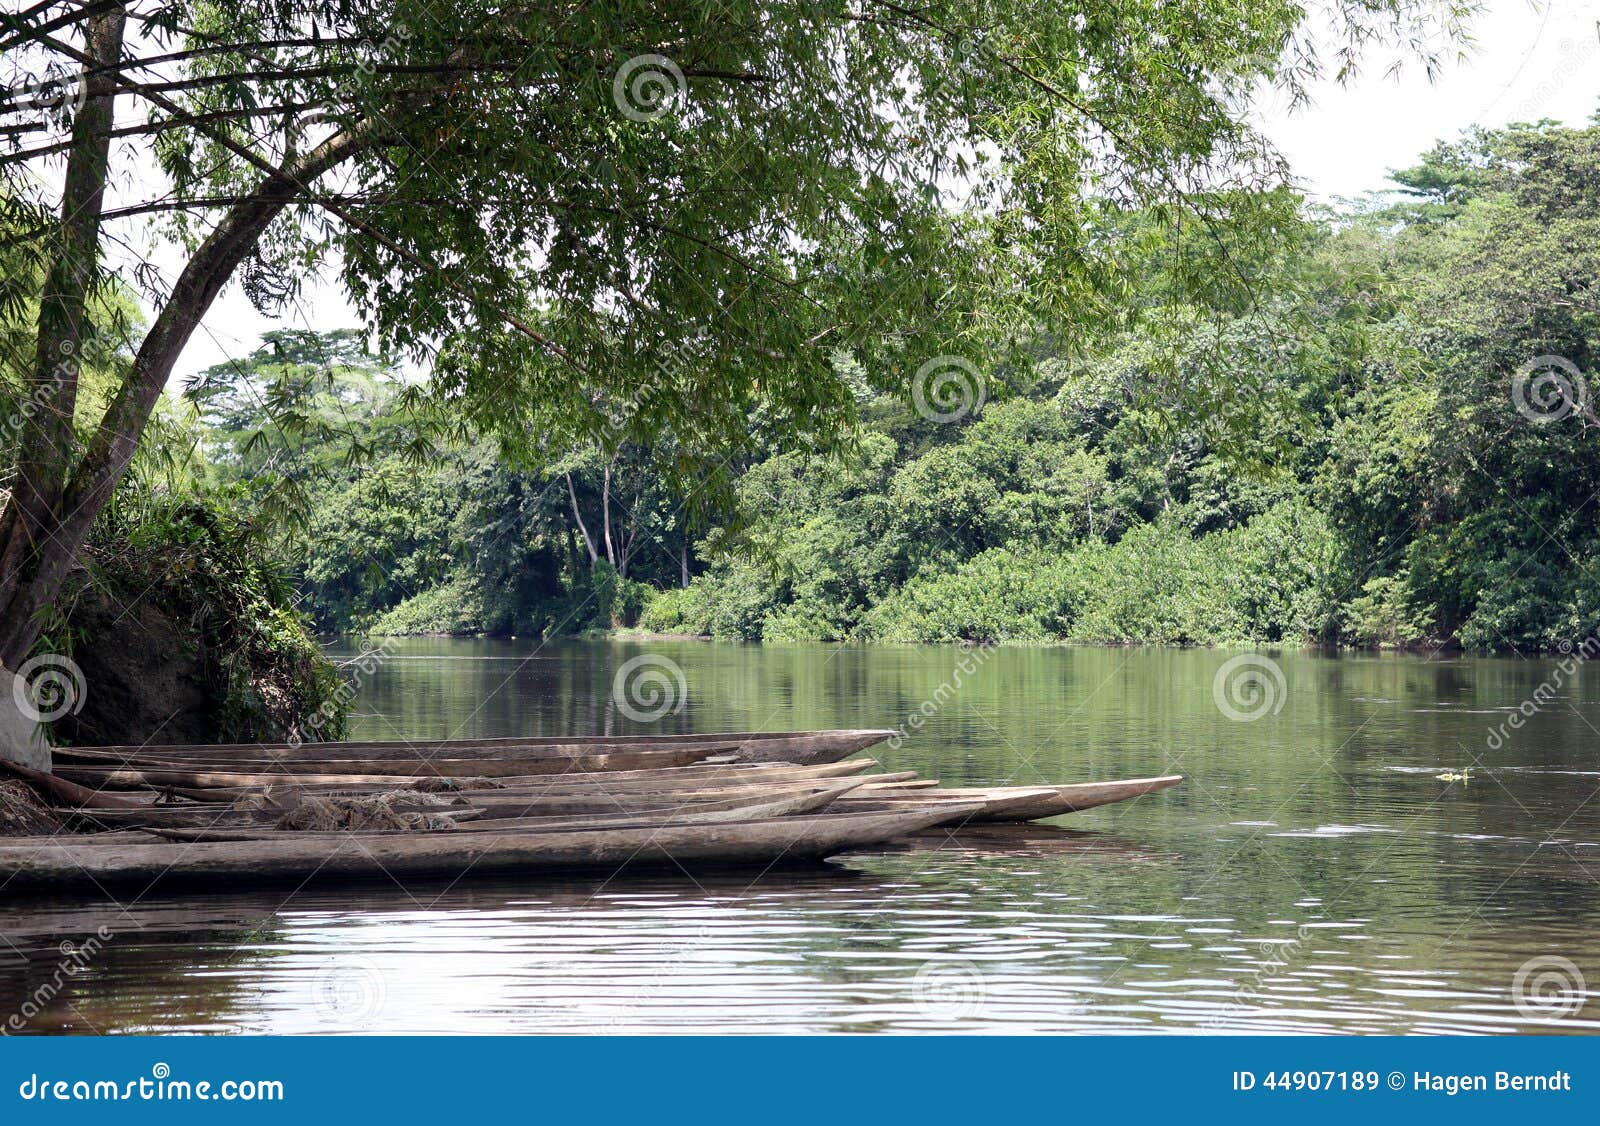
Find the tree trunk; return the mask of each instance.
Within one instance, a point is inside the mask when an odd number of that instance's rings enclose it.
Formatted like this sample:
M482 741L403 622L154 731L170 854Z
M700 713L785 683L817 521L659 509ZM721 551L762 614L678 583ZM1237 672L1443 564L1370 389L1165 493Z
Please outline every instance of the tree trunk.
M620 543L618 554L617 569L619 577L626 578L636 548L638 531L636 525L626 524L621 528Z
M108 501L137 449L142 434L177 359L203 315L270 223L315 179L370 144L378 128L374 118L332 138L262 180L250 194L228 212L189 260L143 341L89 445L53 504L37 513L18 504L8 505L0 550L0 663L14 668L25 659L39 633L43 611L54 601L72 564L76 561L92 523ZM46 494L47 476L27 483L32 494Z
M35 356L23 408L15 484L0 520L0 606L10 603L25 578L27 567L40 547L48 547L47 530L59 508L77 448L74 420L85 339L89 334L87 302L98 264L99 235L117 83L126 12L116 8L92 16L85 25L85 101L73 124L73 139L63 182L61 226L39 300ZM25 646L0 644L0 663L15 669L26 657L38 628L30 612Z
M617 559L614 547L611 526L610 501L610 488L612 472L612 468L609 463L603 470L602 489L603 534L607 560L615 568L617 564Z
M690 585L688 541L687 533L685 533L681 541L679 554L680 568L680 588L687 589Z
M576 496L571 474L567 473L565 477L574 517L588 553L591 569L598 560L599 556L593 539L582 516Z

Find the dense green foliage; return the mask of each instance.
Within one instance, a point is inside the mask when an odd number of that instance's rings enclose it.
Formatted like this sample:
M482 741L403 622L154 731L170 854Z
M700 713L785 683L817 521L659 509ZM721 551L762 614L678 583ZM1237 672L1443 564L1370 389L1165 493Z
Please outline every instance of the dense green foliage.
M1243 314L1218 320L1177 302L1152 307L1138 331L1107 338L1074 363L1048 354L1017 370L990 373L988 402L959 423L920 427L878 398L865 403L868 433L848 467L781 457L753 469L741 484L746 530L709 544L710 569L690 591L656 602L645 624L728 636L1203 642L1270 640L1538 649L1581 637L1600 626L1600 543L1587 510L1600 488L1600 456L1584 378L1597 356L1600 130L1545 126L1472 134L1395 176L1404 190L1360 208L1318 216L1305 240L1260 265L1261 299Z
M109 734L166 742L196 737L219 742L277 741L286 738L342 738L347 707L342 678L309 633L297 609L291 577L268 562L275 556L259 530L239 518L238 497L185 495L126 487L96 529L83 578L62 605L63 627L48 641L91 667L113 665L146 694L160 695L161 685L175 674L193 679L204 701L201 716L173 716L161 731L130 731L130 716L104 713L111 677L96 677L87 694L87 711L64 718L57 733L77 741L85 724L98 725L92 743Z
M387 358L368 353L359 333L271 332L253 356L203 372L188 385L186 397L199 411L200 446L208 480L238 490L248 511L277 531L277 549L297 570L305 613L324 632L371 629L383 633L542 633L604 628L635 621L650 588L680 577L687 558L686 506L671 497L653 451L626 444L605 458L592 450L553 460L540 471L517 468L491 440L462 429Z
M90 742L278 740L292 736L337 737L343 730L346 706L337 669L321 652L299 612L293 574L284 566L279 538L247 515L255 507L240 488L211 488L195 477L191 449L202 435L220 447L228 437L215 427L197 427L183 404L163 401L150 423L152 433L98 522L61 599L42 622L41 651L67 655L93 674L79 710L62 716L53 733L57 738ZM93 331L69 360L82 386L73 427L82 437L92 432L129 357L121 344L140 316L130 291L118 286L101 295L90 308ZM47 407L29 397L26 378L31 340L12 318L0 319L0 455L0 495L13 487L21 421ZM188 700L176 700L173 688L180 683Z
M344 336L276 335L252 361L204 382L274 399L278 419L312 406L288 431L319 435L313 446L207 415L223 440L214 457L263 497L271 483L302 477L309 490L300 575L305 604L321 628L400 632L572 632L615 625L772 641L812 639L1213 643L1265 641L1538 649L1600 627L1600 544L1585 511L1600 488L1600 458L1582 375L1596 356L1600 130L1542 126L1472 134L1395 175L1403 190L1342 211L1310 215L1270 249L1232 264L1250 275L1257 299L1226 314L1191 303L1168 275L1188 261L1169 252L1170 229L1136 218L1120 226L1126 253L1143 256L1139 318L1073 347L1046 335L1011 341L937 403L881 391L855 362L837 359L860 421L846 452L773 449L683 477L683 449L595 444L518 469L484 439L438 424L434 405ZM720 479L735 481L731 504L713 505Z
M581 583L564 567L561 588L625 620L644 557L677 539L679 579L687 573L688 508L662 506L688 483L711 499L745 463L785 450L837 450L857 419L847 370L879 393L912 393L928 365L960 352L1003 363L1042 328L1069 346L1124 324L1144 299L1151 263L1130 215L1167 240L1160 282L1172 298L1236 309L1253 290L1235 263L1262 255L1294 219L1282 161L1252 123L1251 104L1269 83L1301 97L1316 78L1345 77L1390 49L1432 68L1456 44L1477 0L1366 0L1309 10L1296 0L1150 0L893 4L832 0L508 5L490 0L162 0L81 4L44 0L0 18L8 91L0 97L1 326L21 329L24 398L41 406L16 428L13 483L0 510L0 663L20 665L141 445L180 356L221 291L235 279L260 310L280 314L324 264L384 348L432 368L426 389L401 397L403 427L423 400L454 427L449 458L482 444L518 473L472 495L516 510L484 558L460 535L447 544L457 597L412 606L397 622L540 626L552 584L502 597L532 572L549 576L560 543L543 497L559 478L590 565ZM149 307L88 433L78 434L81 380L58 359L81 354L96 298L115 287L110 246L162 246L181 263L173 278L150 261L127 275ZM419 598L441 563L425 531L404 584ZM372 616L328 573L329 619ZM224 467L281 476L247 447L222 451ZM600 526L587 524L578 490L598 474ZM379 539L392 528L351 511L350 526ZM298 412L302 390L268 375ZM355 507L385 504L385 481Z

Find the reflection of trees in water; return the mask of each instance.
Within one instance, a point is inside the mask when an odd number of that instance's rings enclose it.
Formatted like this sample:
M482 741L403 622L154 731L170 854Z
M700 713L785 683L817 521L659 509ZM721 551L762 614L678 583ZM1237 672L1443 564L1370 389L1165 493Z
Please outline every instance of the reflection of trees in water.
M107 904L66 905L13 902L0 911L0 945L10 957L0 956L0 1021L34 1013L9 1031L23 1033L161 1032L170 1028L231 1027L246 993L238 972L280 937L273 902L226 895L162 900L121 909Z

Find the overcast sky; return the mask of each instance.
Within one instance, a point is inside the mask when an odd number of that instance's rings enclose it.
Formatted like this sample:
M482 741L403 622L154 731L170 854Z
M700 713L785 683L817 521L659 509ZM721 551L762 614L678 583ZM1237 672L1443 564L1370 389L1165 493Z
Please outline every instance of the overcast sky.
M1289 159L1303 189L1322 199L1384 189L1388 170L1408 165L1437 139L1452 138L1472 123L1493 126L1548 117L1579 125L1600 109L1600 0L1489 0L1488 11L1472 25L1478 47L1464 63L1454 63L1431 85L1417 65L1392 78L1375 66L1347 87L1329 84L1316 89L1313 105L1291 114L1278 104L1264 106L1260 123ZM234 283L217 302L180 359L175 371L184 375L231 357L248 355L263 330L286 325L329 330L359 323L335 286L315 287L278 323L258 315Z

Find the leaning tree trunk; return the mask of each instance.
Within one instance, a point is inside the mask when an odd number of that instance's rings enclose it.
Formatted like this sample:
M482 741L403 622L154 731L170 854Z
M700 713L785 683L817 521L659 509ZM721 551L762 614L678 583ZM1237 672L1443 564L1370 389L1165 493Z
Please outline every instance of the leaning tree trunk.
M598 561L599 556L595 542L584 520L576 495L571 473L568 472L565 477L568 492L575 521L582 535L584 544L588 554L591 570Z
M72 140L63 182L61 221L38 304L35 355L21 412L16 481L0 519L0 628L0 664L14 668L25 658L38 629L36 605L13 616L10 610L38 557L51 549L49 530L59 512L77 450L74 422L85 342L90 334L87 309L90 288L97 270L100 232L119 61L124 33L125 11L115 8L90 17L85 27L85 100L73 123Z
M334 136L281 169L274 170L226 214L188 262L138 350L130 368L81 458L63 457L63 470L19 481L19 491L38 500L28 505L8 504L0 545L0 663L14 668L25 659L40 631L42 615L59 593L65 577L81 551L91 525L110 498L133 455L177 359L197 325L241 262L251 253L267 226L316 178L370 144L377 126L370 121ZM89 139L101 144L100 183L104 182L104 146L97 137ZM107 96L105 121L111 115ZM98 217L98 191L94 197Z

